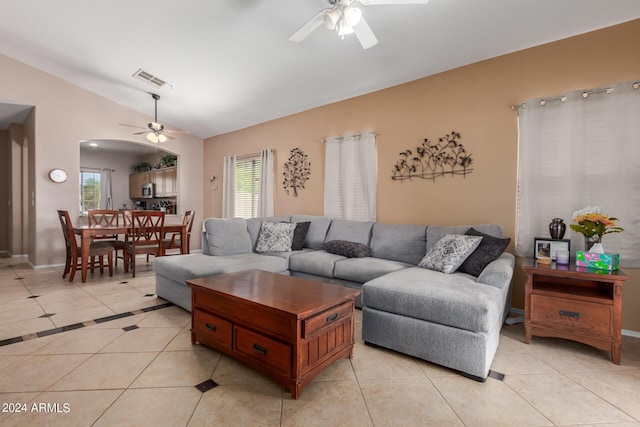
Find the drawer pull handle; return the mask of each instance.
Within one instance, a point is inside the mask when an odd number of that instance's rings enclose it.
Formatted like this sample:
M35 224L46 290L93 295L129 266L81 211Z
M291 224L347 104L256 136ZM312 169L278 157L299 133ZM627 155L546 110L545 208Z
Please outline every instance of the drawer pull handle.
M210 330L212 331L216 331L216 326L209 323L205 323L205 327Z
M253 348L258 354L265 355L267 354L267 349L259 345L254 343L253 346Z
M326 318L327 323L331 322L337 319L339 315L337 314L339 313L334 313Z
M580 319L580 314L579 312L575 312L563 310L560 310L559 313L562 316L570 317L578 319L579 317Z

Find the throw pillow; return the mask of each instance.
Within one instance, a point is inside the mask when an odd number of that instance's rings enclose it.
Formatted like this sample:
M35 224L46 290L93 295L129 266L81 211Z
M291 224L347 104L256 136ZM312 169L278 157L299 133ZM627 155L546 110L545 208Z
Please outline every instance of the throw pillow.
M291 251L291 249L294 232L296 225L295 223L284 223L262 222L262 223L256 247L256 252L260 253L271 252L286 252Z
M476 249L483 237L478 236L456 235L444 235L425 256L417 266L449 274L454 272L471 253Z
M488 264L498 258L505 250L510 243L511 238L498 238L476 230L471 228L464 234L474 236L481 236L482 239L479 245L463 262L457 270L477 277Z
M297 222L295 228L294 233L291 250L295 251L303 249L306 237L311 223L309 222Z
M368 257L371 256L371 248L367 245L360 243L348 241L340 240L334 240L324 243L323 249L330 253L352 258Z

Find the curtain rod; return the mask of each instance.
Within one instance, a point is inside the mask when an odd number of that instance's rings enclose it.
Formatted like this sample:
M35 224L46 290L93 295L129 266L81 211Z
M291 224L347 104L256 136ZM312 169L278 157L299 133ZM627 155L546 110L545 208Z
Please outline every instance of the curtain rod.
M610 86L608 87L599 88L593 89L573 91L569 93L577 93L581 92L580 96L584 99L587 99L590 95L595 94L601 93L610 94L614 92L614 88ZM544 106L552 102L558 101L565 102L568 96L565 95L561 95L553 97L540 98L539 102L540 106ZM522 108L526 108L526 102L522 102L513 106L509 107L513 110L518 110ZM632 88L636 90L640 88L640 81L635 81L631 83Z
M359 137L363 135L370 135L377 136L380 134L376 131L371 131L369 132L363 132L350 134L340 135L342 136L330 137L321 139L321 142L325 143L326 142L328 138L333 138L337 140L343 140L346 136L346 138L353 137Z

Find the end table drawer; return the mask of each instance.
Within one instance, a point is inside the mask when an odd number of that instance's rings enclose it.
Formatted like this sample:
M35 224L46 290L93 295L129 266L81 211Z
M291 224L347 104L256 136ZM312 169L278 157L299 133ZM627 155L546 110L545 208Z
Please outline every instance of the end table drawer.
M193 327L196 332L214 340L218 342L226 347L231 348L232 344L232 323L226 320L195 308L194 310Z
M611 321L612 315L610 306L602 304L583 302L538 295L531 295L531 321L536 324L566 328L568 327L572 329L590 333L601 334L611 334Z
M235 326L235 349L249 357L264 364L268 365L288 375L291 371L291 347L285 344L265 336L239 326Z
M319 314L303 321L302 334L302 338L306 338L327 326L336 323L336 322L352 315L353 311L353 302L348 302L341 305L334 307Z

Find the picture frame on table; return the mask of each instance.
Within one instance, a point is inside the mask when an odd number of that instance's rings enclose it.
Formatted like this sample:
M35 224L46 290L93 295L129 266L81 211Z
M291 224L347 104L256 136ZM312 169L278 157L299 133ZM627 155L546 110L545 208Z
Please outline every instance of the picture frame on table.
M540 258L550 258L555 261L556 257L556 251L561 250L565 250L570 252L570 245L571 241L568 239L552 239L548 238L534 237L534 257L536 260Z

